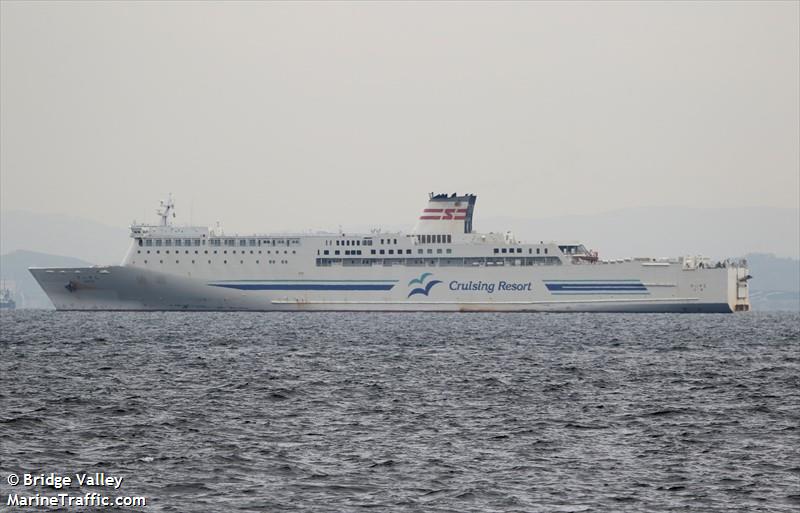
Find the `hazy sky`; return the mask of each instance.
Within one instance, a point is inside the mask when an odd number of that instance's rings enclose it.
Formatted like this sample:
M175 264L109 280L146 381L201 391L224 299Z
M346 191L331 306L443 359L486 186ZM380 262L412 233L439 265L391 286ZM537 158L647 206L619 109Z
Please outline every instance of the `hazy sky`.
M597 212L632 206L667 205L715 207L758 206L798 207L800 186L800 2L579 3L316 3L3 2L0 14L0 179L2 208L73 214L118 226L149 215L166 192L174 192L182 221L215 222L237 231L306 228L358 223L392 224L413 223L429 191L478 193L480 215L540 217Z

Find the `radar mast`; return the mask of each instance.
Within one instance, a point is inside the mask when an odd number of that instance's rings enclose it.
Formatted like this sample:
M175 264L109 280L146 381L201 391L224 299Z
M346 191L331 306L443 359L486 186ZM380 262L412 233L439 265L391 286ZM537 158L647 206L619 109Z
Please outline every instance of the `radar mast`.
M157 213L160 218L160 226L168 226L170 223L169 218L171 213L172 218L176 217L175 216L175 205L170 192L166 201L161 201L160 206L157 210Z

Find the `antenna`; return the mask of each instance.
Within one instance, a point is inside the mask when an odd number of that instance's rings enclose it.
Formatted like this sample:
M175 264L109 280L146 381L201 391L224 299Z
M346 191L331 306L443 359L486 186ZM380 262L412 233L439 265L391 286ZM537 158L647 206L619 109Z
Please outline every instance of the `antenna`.
M175 205L172 199L171 193L170 192L166 201L161 201L159 209L157 209L157 213L160 218L160 226L168 226L170 214L175 218Z

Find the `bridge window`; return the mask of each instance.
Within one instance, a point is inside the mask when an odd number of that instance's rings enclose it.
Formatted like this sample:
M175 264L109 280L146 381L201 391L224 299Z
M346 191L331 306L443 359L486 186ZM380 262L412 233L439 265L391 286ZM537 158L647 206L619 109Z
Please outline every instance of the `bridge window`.
M149 239L146 239L145 242L145 246L152 246L153 244L153 240Z
M181 239L177 239L174 241L174 245L177 246L182 246L182 241Z
M170 239L165 239L164 241L164 245L167 246L171 246L172 244L172 240Z

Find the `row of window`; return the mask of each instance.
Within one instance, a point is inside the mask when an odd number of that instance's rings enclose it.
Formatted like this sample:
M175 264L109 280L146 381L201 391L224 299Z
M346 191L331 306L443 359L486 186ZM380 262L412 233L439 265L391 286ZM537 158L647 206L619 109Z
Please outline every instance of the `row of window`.
M386 250L382 249L377 250L373 249L369 251L371 255L386 255L384 254L393 255L395 254L400 255L404 254L404 249L399 249L395 250L391 249ZM362 255L362 250L344 250L344 256L355 255ZM443 249L439 248L435 250L436 254L443 254ZM446 247L445 254L452 254L452 249ZM332 254L337 256L341 254L340 250L334 250ZM322 255L330 255L330 250L323 250ZM411 249L406 249L405 254L409 255L413 254ZM425 250L421 249L417 249L417 254L424 254ZM428 254L433 254L433 249L430 248L426 250ZM320 254L318 249L317 254Z
M296 246L300 245L300 238L284 239L250 239L228 238L226 239L210 239L208 244L212 246L226 246L231 247L235 246L244 247L248 246L252 247L261 246ZM155 247L184 246L200 246L206 243L204 239L161 239L139 238L137 240L139 246Z
M204 245L206 241L199 239L140 239L138 241L138 245L150 247L154 246L158 247L165 246L197 246Z
M336 240L335 243L336 246L372 246L374 242L370 239L358 240L354 240L347 239L343 240ZM326 245L334 245L332 240L326 241Z
M494 248L493 251L494 254L498 254L515 253L519 254L523 252L523 248ZM534 248L536 249L535 254L541 254L541 248ZM543 248L543 252L545 255L548 254L548 248ZM528 248L528 254L533 254L533 248Z
M160 254L162 250L155 250L155 254ZM170 254L170 250L165 250L163 254ZM180 254L180 250L175 250L173 254ZM280 254L280 250L275 250L275 255ZM254 250L250 250L248 254L255 254ZM204 250L203 253L205 254L209 254L209 250ZM218 251L217 250L213 250L212 253L217 255ZM267 250L266 253L271 255L272 251L271 250ZM141 254L143 250L137 250L137 254ZM146 250L146 254L150 254L152 252L150 250ZM189 254L189 250L184 250L184 254ZM199 254L199 250L195 250L193 254ZM223 254L228 254L228 250L223 250ZM283 250L283 254L288 254L288 250ZM243 250L239 253L246 254L246 250ZM262 250L258 250L257 253L262 255ZM292 250L291 253L296 255L296 250ZM232 250L231 254L236 254L236 250Z
M253 246L295 246L300 245L300 238L284 239L245 239L228 238L224 239L209 239L209 245L214 246L228 246L230 247L239 245L240 247L247 246L255 247Z
M446 234L442 235L418 235L416 236L418 244L441 244L446 243L448 244L452 242L452 238L450 234Z
M443 267L447 266L460 267L524 266L547 265L562 265L561 260L557 257L547 256L549 257L476 257L454 258L450 257L404 258L372 258L368 259L338 258L316 258L316 265L320 267L329 267L334 265L351 266L391 266L395 265L408 266L438 266Z
M276 260L268 260L264 263L271 264L276 264L279 262ZM288 260L280 260L279 263L282 264L288 264ZM164 260L159 260L158 263L161 264L165 264ZM228 260L223 260L222 263L225 264L229 264ZM149 261L146 259L142 262L147 265ZM239 264L243 264L246 262L240 259ZM175 260L175 264L180 264L180 260ZM191 260L191 264L196 264L196 260ZM207 264L212 264L212 260L207 260ZM255 260L255 264L260 264L260 260ZM134 265L136 264L136 261L132 261L131 264ZM235 263L234 261L230 263Z
M350 239L328 240L324 241L326 246L372 246L373 242L372 238L366 238L362 239ZM391 239L387 238L385 239L379 239L381 245L388 244L397 244L397 239Z

